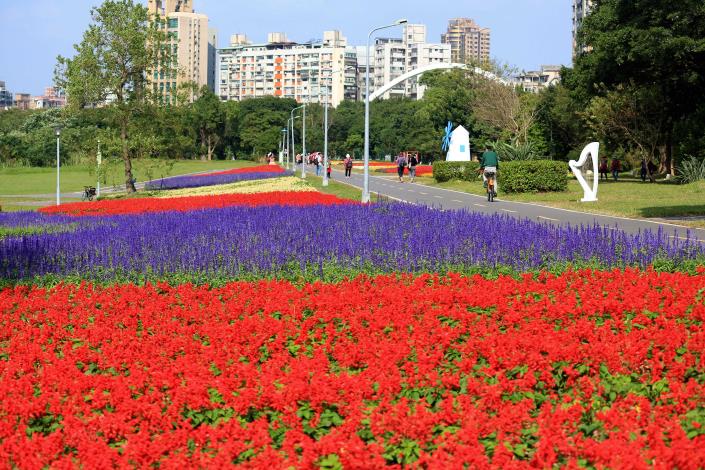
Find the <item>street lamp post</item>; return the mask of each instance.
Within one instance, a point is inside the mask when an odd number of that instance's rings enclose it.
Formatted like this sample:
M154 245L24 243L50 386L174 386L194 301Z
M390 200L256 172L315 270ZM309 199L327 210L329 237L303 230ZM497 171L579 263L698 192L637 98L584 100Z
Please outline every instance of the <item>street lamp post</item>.
M282 165L284 164L284 160L285 142L285 135L288 131L288 129L283 129L282 127L281 131L279 149L279 164Z
M328 92L328 88L326 87L324 114L324 154L323 171L323 175L322 186L328 186L329 184L327 166L328 168L328 107L329 103Z
M288 167L289 159L289 123L287 119L287 127L282 130L282 139L283 145L282 149L285 159L283 165L285 169Z
M97 180L96 193L97 197L100 197L100 185L101 169L102 159L101 146L101 142L99 138L98 140L97 163Z
M61 127L56 127L55 132L57 141L56 146L56 166L57 170L56 189L56 206L60 205L60 141Z
M287 123L288 128L289 132L287 136L288 140L287 144L288 148L289 157L287 161L290 169L294 172L294 155L292 147L292 140L293 136L292 129L292 119L290 118Z
M288 121L288 126L290 129L290 133L288 134L289 144L289 149L288 149L290 156L290 168L292 172L295 171L295 153L294 130L294 124L295 120L299 118L299 116L295 116L292 120L291 117Z
M294 116L294 112L299 109L303 108L304 106L303 105L292 109L291 114L290 120L291 122L291 134L292 156L292 171L296 170L295 169L295 142L294 121L295 117Z
M366 85L365 108L364 148L364 172L363 183L362 202L366 203L370 202L369 183L369 148L370 144L369 133L369 112L370 104L369 100L370 94L370 83L369 79L370 65L370 43L372 35L377 31L408 23L406 19L401 19L392 24L376 28L371 30L368 35L366 54L367 58L366 65L366 77L365 81Z
M329 93L332 92L332 86L326 86L324 112L324 167L323 165L324 174L322 182L322 186L328 186L329 184L328 174L327 170L328 166L328 115L329 97ZM344 69L336 71L331 72L331 76L335 73L343 73L349 69L353 69L356 67L345 67Z
M301 178L304 179L306 178L306 103L303 106L303 118L302 126L303 124L302 135L303 133L302 142L302 167Z
M280 138L278 144L278 151L277 156L279 164L282 164L283 160L283 136L281 132L280 133Z

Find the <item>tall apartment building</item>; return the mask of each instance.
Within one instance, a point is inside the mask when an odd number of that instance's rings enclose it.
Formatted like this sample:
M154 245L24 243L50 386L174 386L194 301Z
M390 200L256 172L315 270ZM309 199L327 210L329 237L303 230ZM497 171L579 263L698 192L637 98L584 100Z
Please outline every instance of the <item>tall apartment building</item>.
M405 73L407 69L407 54L408 48L403 39L395 38L378 38L375 40L373 61L370 65L374 71L369 73L374 73L374 86L371 85L371 92L397 78ZM392 89L384 95L385 100L392 97L402 97L406 95L406 84L402 83Z
M582 24L583 20L589 13L593 5L593 0L573 0L572 13L572 32L573 42L572 46L573 56L574 59L578 49L577 40L577 34L579 29Z
M168 103L174 97L177 87L184 83L194 83L199 87L207 85L213 90L215 85L215 65L216 33L208 28L208 18L205 14L194 13L192 0L148 0L148 9L150 13L162 19L167 33L169 46L174 54L176 61L176 72L171 74L161 70L155 71L151 81L154 91L165 97Z
M12 94L6 87L5 81L0 81L0 110L5 110L13 107L13 98Z
M467 63L471 61L480 62L487 62L490 58L490 38L491 32L489 28L484 28L480 26L473 20L469 18L457 18L449 20L447 32L441 36L441 42L445 44L450 44L451 48L451 57L453 63Z
M339 31L326 31L321 42L301 44L290 41L284 33L270 33L266 44L250 44L245 35L239 34L231 36L230 47L219 49L218 83L221 100L242 100L248 98L266 96L277 96L295 99L300 102L323 102L325 95L329 93L329 100L335 107L343 100L363 100L365 96L365 76L367 60L367 47L349 47L346 40ZM451 63L451 45L426 43L426 25L405 25L402 38L378 38L370 50L370 92L383 85L414 69L433 63ZM419 99L423 96L424 89L418 85L415 77L387 92L383 97L403 96Z
M371 83L371 91L378 88L411 71L433 63L451 63L451 46L446 44L432 44L426 42L426 26L418 24L405 24L403 31L402 38L378 38L375 42L372 66L374 79ZM414 77L396 86L382 96L383 98L398 97L409 97L413 99L422 99L425 89L418 84L418 78Z
M366 94L366 81L367 59L367 50L366 46L355 46L353 52L357 59L357 90L356 101L364 101ZM370 56L370 89L374 91L374 52L372 50Z
M322 42L301 44L289 40L284 33L270 33L266 44L250 44L245 35L237 34L232 36L229 47L219 49L218 86L221 99L239 101L250 98L269 96L273 96L296 99L298 102L323 103L327 100L332 106L336 106L346 98L353 99L358 93L356 62L356 56L353 49L347 47L347 39L338 31L325 31Z

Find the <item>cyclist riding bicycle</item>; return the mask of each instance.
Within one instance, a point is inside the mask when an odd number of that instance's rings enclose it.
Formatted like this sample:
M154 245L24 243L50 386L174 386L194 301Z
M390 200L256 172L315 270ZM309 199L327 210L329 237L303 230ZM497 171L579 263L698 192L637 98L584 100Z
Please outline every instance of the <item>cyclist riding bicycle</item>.
M486 189L488 179L487 174L494 174L495 189L494 194L496 197L496 190L497 186L496 181L496 177L499 167L499 158L496 152L489 150L487 147L480 158L480 167L483 179L483 184Z

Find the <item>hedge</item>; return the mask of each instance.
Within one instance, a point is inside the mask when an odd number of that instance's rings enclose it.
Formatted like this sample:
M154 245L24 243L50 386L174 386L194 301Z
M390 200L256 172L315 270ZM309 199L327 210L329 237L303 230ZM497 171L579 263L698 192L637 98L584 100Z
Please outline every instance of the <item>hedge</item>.
M473 181L478 177L479 162L458 162L436 161L433 164L433 177L438 182L444 182L452 180L458 180Z
M499 188L504 191L510 193L533 192L549 192L566 191L568 183L568 167L566 163L561 161L543 160L533 160L529 161L518 161L504 162L500 163L499 180Z

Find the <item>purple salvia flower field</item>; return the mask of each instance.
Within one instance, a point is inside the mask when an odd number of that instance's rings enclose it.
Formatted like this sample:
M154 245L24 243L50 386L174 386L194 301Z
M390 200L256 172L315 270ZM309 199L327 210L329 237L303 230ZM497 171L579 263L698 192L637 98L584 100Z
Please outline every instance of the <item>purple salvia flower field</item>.
M179 176L150 181L145 186L145 190L165 190L191 188L227 184L243 181L261 180L265 179L276 178L294 175L288 170L281 173L259 172L233 174L195 175Z
M51 224L68 219L78 223L72 231L57 233L41 233L0 239L0 276L7 281L21 281L44 275L75 276L90 280L145 280L180 275L196 279L218 277L225 279L251 278L255 276L295 277L310 276L327 279L340 275L352 275L362 272L441 272L476 268L503 269L519 272L559 267L568 263L612 268L632 266L646 268L659 258L681 262L705 255L703 247L686 240L673 240L662 233L646 232L636 235L599 227L559 227L498 215L490 216L464 211L442 211L405 204L392 203L366 206L343 206L231 208L180 213L173 212L154 214L92 218L88 224L68 217L16 215L2 219L2 223L15 223L23 218L38 224ZM487 236L487 227L493 227L494 236Z

